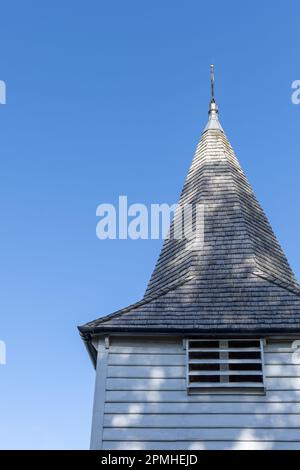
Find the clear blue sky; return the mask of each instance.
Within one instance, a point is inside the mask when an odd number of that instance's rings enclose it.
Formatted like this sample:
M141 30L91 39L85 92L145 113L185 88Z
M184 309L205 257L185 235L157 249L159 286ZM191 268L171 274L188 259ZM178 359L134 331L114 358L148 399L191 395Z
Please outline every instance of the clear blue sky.
M268 216L298 278L300 274L299 239L300 106L291 104L291 83L300 77L299 30L300 2L253 1L249 2L227 1L202 2L198 0L104 1L14 1L0 1L0 78L7 84L7 105L0 105L1 277L0 318L0 338L7 344L7 366L0 366L0 448L88 448L89 442L94 381L94 372L75 326L137 301L141 297L158 255L161 241L99 241L95 235L97 205L103 202L116 203L119 194L127 194L130 202L159 203L176 201L201 132L206 123L209 97L209 64L216 63L216 90L222 124L257 195Z

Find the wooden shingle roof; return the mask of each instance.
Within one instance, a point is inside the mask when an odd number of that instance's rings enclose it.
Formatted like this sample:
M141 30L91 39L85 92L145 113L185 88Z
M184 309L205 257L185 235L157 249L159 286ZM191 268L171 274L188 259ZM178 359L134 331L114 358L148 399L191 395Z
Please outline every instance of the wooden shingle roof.
M255 334L261 332L300 332L300 287L261 207L258 202L250 185L218 120L217 108L210 111L210 119L202 135L184 185L179 202L181 206L187 203L204 205L204 243L199 250L186 250L186 240L166 239L143 299L135 304L109 315L88 323L79 328L82 334L110 331L184 332L212 334L225 333Z

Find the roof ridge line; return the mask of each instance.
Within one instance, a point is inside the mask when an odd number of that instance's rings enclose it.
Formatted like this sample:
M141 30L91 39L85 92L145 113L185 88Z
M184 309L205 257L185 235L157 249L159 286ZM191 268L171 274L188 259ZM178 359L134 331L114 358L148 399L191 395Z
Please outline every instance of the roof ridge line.
M154 295L144 296L141 300L127 306L101 318L99 318L92 322L93 323L97 322L100 323L104 322L113 318L119 317L123 314L128 312L135 308L148 304L152 301L157 299L164 295L189 281L195 277L194 275L187 275L184 279L172 284L169 288L161 289ZM79 331L83 333L87 330L91 331L88 323L78 327Z
M259 277L288 291L300 297L300 285L298 289L289 286L285 281L282 281L282 280L272 276L259 269L253 271L253 274Z
M243 222L249 243L251 246L253 252L251 258L254 264L252 273L288 291L293 293L298 296L300 296L300 285L299 290L291 286L285 282L275 277L271 276L260 269L259 264L257 260L257 256L255 253L255 249L254 244L249 232L249 228L244 214L243 205L241 201L240 194L232 171L230 171L230 175L232 179L233 184L237 191L238 203L241 210L241 214ZM244 175L244 171L240 162L238 162L241 170ZM224 131L223 133L229 144L231 146ZM224 151L226 153L226 146Z
M195 277L195 275L187 274L179 281L174 282L169 284L168 287L159 289L156 293L155 295L151 294L144 296L145 303L147 303L151 301L152 300L156 299L169 292L184 284L189 281Z

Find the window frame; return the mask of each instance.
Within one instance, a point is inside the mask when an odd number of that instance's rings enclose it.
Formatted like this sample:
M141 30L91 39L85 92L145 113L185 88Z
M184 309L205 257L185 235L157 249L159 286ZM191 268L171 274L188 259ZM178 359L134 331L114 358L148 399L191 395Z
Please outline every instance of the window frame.
M233 337L224 338L189 337L185 339L186 359L186 388L188 394L238 394L265 395L266 392L265 377L264 348L265 340L261 338L231 338ZM192 341L196 342L198 341L204 343L218 341L219 343L219 348L210 348L215 351L223 349L228 349L227 353L234 348L228 347L228 342L232 342L236 341L243 342L259 342L259 346L256 351L260 353L260 359L261 371L257 374L248 374L251 375L261 375L261 381L250 385L242 382L215 382L207 382L207 385L198 385L202 382L191 386L190 375L190 354L191 350L190 345ZM231 374L219 374L224 371L220 369L216 371L216 376L229 376L248 375L235 373ZM257 363L250 359L245 358L245 364ZM227 348L221 347L221 342L227 342ZM216 364L220 364L220 360L226 361L226 359L216 359ZM243 359L239 359L238 363L243 364ZM231 362L224 362L221 364L232 364ZM199 352L204 349L202 345L202 348L199 348ZM203 364L205 364L205 360L203 358ZM236 348L243 350L242 346L241 348ZM247 352L246 348L243 352ZM229 361L232 359L228 358L227 360Z

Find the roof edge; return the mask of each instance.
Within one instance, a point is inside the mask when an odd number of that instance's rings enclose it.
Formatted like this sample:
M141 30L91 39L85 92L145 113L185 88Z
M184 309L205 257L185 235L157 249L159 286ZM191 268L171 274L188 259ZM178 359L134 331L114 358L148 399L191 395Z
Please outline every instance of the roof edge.
M283 281L276 277L272 276L267 273L264 272L260 269L254 269L253 274L273 284L294 294L295 295L300 297L300 286L298 289L295 285L295 287L290 284Z
M120 333L124 334L137 333L151 333L172 335L174 334L183 336L187 335L204 336L213 336L226 334L228 337L236 335L240 336L251 336L253 337L258 335L262 336L275 335L281 336L284 334L289 334L291 335L296 334L300 335L300 325L298 326L284 327L256 328L252 328L247 331L242 328L235 328L231 329L225 328L208 329L201 329L195 330L195 328L182 330L182 328L159 328L139 327L141 328L107 327L99 326L92 328L83 326L78 328L81 334L81 336L90 335L89 341L91 341L91 335L104 334Z
M136 302L128 306L118 310L112 313L99 318L91 322L78 326L79 332L84 333L91 330L89 324L96 322L104 323L112 318L115 318L134 309L144 305L154 300L155 300L191 280L195 276L188 274L182 279L169 285L168 287L159 290L154 294L148 295Z

